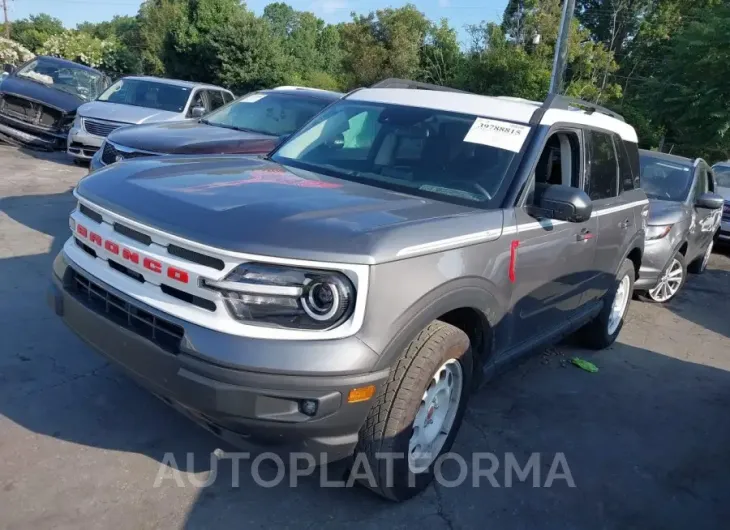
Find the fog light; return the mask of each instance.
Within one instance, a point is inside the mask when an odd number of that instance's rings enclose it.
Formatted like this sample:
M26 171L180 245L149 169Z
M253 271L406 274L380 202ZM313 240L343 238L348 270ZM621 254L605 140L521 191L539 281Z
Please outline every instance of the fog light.
M355 403L370 400L374 395L376 390L374 385L369 385L369 386L357 388L350 390L347 401L350 403Z
M317 401L313 400L304 400L300 402L299 407L301 412L306 415L311 417L315 415L317 411L318 406Z

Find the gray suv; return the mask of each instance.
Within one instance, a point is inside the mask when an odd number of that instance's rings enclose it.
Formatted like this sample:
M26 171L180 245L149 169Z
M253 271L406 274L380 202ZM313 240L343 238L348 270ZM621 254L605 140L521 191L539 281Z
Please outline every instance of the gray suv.
M650 208L644 257L635 288L646 301L664 303L675 297L685 283L688 272L700 274L706 267L713 248L713 240L720 226L723 203L723 196L717 194L713 172L705 161L651 151L640 150L641 185L650 200Z
M611 345L620 332L641 263L648 200L640 188L636 131L618 116L585 102L554 96L544 103L471 94L397 80L353 92L331 105L265 158L230 156L141 158L116 164L82 179L74 192L79 204L69 217L72 234L54 262L49 302L73 331L167 402L214 433L234 443L282 444L320 456L319 461L348 458L353 471L369 465L367 485L389 499L404 500L428 486L437 459L451 448L475 383L513 360L577 331L586 346L599 349Z

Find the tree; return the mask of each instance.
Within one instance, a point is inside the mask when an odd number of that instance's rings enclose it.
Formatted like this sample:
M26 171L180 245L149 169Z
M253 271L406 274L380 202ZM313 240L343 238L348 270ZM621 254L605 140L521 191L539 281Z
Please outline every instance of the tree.
M112 76L135 74L142 74L144 70L139 44L140 36L140 26L137 18L126 16L115 16L112 20L99 23L84 22L76 26L78 32L88 34L103 41L110 41L114 43L113 49L108 49L103 62L104 70Z
M142 63L142 68L145 73L153 75L165 75L165 65L163 61L163 53L165 45L174 28L178 27L187 20L188 12L188 0L146 0L141 4L137 17L139 28L139 37L138 42L140 59Z
M421 52L422 76L423 81L446 86L453 86L461 73L462 55L456 31L448 25L448 20L444 18L437 24L433 24L429 29Z
M18 65L33 58L34 54L29 50L18 43L14 41L0 37L0 64L5 64Z
M51 36L62 34L65 30L60 19L54 18L47 14L43 13L36 15L32 15L26 19L22 19L14 22L11 26L11 39L15 41L33 52L37 52Z

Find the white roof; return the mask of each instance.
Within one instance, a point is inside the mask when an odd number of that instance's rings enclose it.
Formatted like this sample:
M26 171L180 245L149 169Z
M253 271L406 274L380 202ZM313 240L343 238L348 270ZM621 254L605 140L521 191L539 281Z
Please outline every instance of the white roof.
M347 97L348 100L391 104L432 109L472 115L528 124L535 113L543 103L520 98L500 96L501 97L485 96L467 93L397 88L360 89ZM581 124L614 131L627 141L637 143L638 139L634 128L629 124L600 112L587 112L578 108L569 110L561 109L548 109L540 122L543 126L561 122Z

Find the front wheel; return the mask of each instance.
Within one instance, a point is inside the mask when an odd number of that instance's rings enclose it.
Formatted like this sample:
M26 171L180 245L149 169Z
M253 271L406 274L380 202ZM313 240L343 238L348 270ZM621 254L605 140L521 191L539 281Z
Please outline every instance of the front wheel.
M374 472L363 483L379 494L393 501L407 500L425 489L433 481L435 464L439 457L449 451L460 426L469 396L473 366L472 353L468 336L458 328L440 321L433 321L408 346L391 370L390 377L379 393L362 429L351 472L363 471L358 461L364 458L368 468Z
M633 262L626 258L618 271L613 287L606 295L604 306L596 317L579 331L579 337L584 345L589 348L599 350L609 347L616 339L623 325L625 316L628 310L629 302L632 297L635 278L635 270Z
M684 257L681 253L677 253L672 258L662 274L656 286L641 296L642 300L658 303L666 303L676 296L683 286L686 280L687 267L685 265Z

